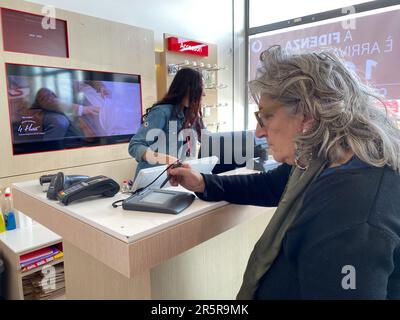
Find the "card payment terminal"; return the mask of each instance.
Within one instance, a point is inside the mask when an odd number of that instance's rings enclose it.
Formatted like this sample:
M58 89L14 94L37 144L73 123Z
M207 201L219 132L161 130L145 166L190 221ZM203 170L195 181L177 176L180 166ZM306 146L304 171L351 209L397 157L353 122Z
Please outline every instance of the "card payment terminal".
M67 188L58 192L57 197L60 202L66 205L74 201L79 200L90 197L97 196L112 197L121 189L118 183L112 179L105 176L95 176L74 184Z

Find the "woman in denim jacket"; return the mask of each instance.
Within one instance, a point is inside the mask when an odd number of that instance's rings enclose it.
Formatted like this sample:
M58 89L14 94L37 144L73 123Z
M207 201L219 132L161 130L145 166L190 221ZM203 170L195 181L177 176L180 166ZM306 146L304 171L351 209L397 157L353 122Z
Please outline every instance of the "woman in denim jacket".
M138 164L135 176L142 169L163 164L170 164L181 158L188 156L193 156L192 152L195 150L196 140L200 140L201 135L201 131L204 127L201 110L201 100L204 95L203 81L200 73L194 69L184 68L179 70L174 78L166 95L159 101L150 108L146 110L141 128L138 131L136 135L132 137L129 146L129 154L137 160Z

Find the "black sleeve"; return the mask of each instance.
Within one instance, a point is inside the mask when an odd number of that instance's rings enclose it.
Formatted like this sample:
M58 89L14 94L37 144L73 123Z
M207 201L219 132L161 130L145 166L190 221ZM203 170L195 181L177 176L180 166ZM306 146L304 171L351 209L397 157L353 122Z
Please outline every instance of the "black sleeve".
M260 173L245 175L222 176L207 174L203 174L206 188L204 193L197 193L198 197L204 200L211 201L227 201L231 203L238 204L265 206L277 206L287 183L291 170L291 165L283 164L278 167L265 173Z
M388 280L394 269L393 257L396 246L391 237L382 230L368 224L364 223L347 229L333 236L320 241L305 252L301 254L298 260L299 271L298 275L301 291L302 299L386 299L388 295Z

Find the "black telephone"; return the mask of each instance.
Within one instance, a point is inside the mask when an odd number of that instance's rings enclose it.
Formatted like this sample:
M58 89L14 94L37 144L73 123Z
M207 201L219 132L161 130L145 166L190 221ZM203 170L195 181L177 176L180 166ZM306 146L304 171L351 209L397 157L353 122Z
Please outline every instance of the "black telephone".
M67 188L58 192L57 196L59 201L65 205L67 205L74 201L93 196L99 196L112 197L121 189L118 183L112 179L105 176L95 176L74 184Z

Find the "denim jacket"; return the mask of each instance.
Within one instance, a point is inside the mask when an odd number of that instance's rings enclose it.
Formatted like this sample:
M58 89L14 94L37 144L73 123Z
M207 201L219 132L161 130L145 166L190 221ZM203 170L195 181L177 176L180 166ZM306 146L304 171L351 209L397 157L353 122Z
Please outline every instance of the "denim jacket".
M180 133L184 122L184 112L180 111L178 106L174 106L170 104L161 104L153 107L146 116L142 125L136 134L132 138L129 144L129 154L137 160L138 164L135 175L142 169L156 166L142 159L143 155L147 150L149 148L160 153L168 154L175 157L180 158L187 152L187 144L184 145L186 134ZM191 139L191 147L193 151L196 144L196 139Z

